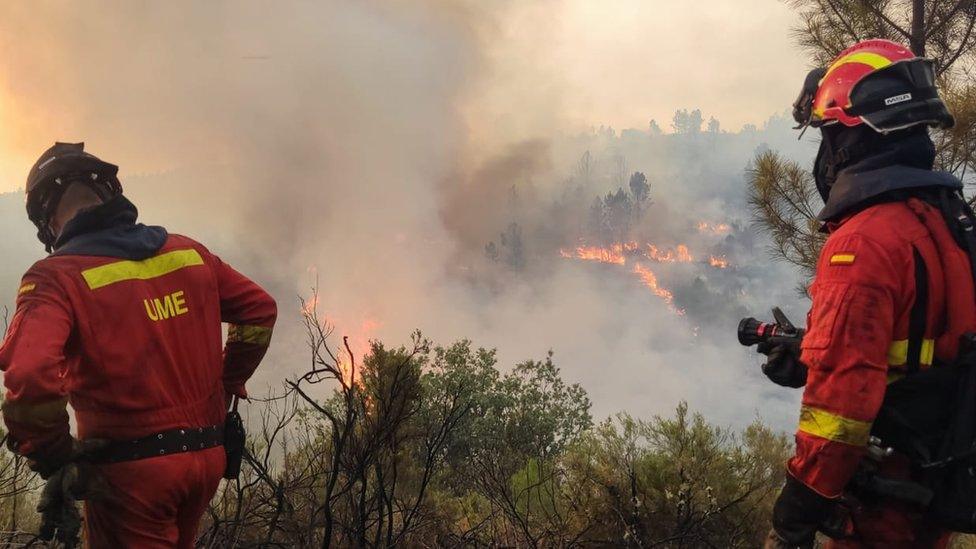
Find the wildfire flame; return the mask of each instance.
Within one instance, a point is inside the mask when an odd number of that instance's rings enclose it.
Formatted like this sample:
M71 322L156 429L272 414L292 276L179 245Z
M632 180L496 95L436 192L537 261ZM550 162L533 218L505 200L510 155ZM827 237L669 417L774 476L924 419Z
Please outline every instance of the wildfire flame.
M647 248L644 254L648 259L664 263L668 263L679 262L679 263L692 262L693 258L691 255L687 246L679 244L673 249L663 250L652 244L647 244Z
M682 315L686 312L674 306L672 292L660 286L654 272L638 261L642 259L662 263L690 263L695 260L688 247L681 243L672 248L662 247L649 243L642 244L636 241L614 243L607 247L589 246L583 243L572 249L563 249L559 251L561 257L623 266L633 262L631 272L639 277L643 285L650 289L654 294L666 302L669 308L677 314ZM731 229L727 224L709 224L701 221L698 225L700 231L715 234L723 234ZM712 268L722 269L730 268L730 261L724 256L709 255L707 261Z
M671 310L678 315L683 315L684 311L675 307L673 303L673 294L666 289L661 287L658 283L656 275L650 270L639 263L634 265L633 272L638 275L644 285L649 288L652 292L666 302Z
M647 259L662 263L688 263L694 260L687 246L680 244L672 248L665 248L659 247L654 244L641 244L635 241L615 243L607 247L581 245L572 250L560 249L560 257L621 265L625 264L628 256L639 255Z
M375 333L381 324L378 320L367 318L360 322L357 330L353 333L346 336L349 347L356 362L355 378L353 378L353 370L349 355L344 347L338 350L336 354L338 361L337 365L342 373L344 381L348 384L352 382L361 383L361 377L362 359L369 349L369 343L374 337Z
M721 269L729 268L729 261L723 256L709 256L709 264L713 267Z
M558 252L563 258L597 262L622 266L627 264L629 259L641 258L661 263L687 263L692 262L693 258L687 246L680 244L672 248L660 248L653 244L642 244L636 241L613 243L610 247L589 246L582 244L573 249L562 249ZM643 285L650 289L655 295L665 301L670 309L677 314L683 315L684 311L674 306L672 293L659 285L656 274L644 265L635 261L632 268L631 272L639 277Z
M347 339L348 345L356 363L356 371L353 373L353 364L340 338L329 338L329 344L337 361L337 366L342 376L342 381L348 385L361 382L360 368L362 359L369 349L369 343L382 324L377 320L367 317L359 323L358 328L351 333L344 333L350 324L341 321L335 318L323 318L319 320L323 332L327 334L332 331L334 335L342 333ZM317 293L304 302L301 308L301 313L310 319L316 318L320 298Z
M697 224L697 228L699 232L708 234L719 235L723 235L729 233L731 229L730 225L723 223L710 224L704 221L702 221Z
M619 244L615 244L609 248L604 248L593 246L579 246L572 252L564 250L560 250L561 256L567 258L577 258L583 260L622 265L627 261L623 253L624 249L623 245Z

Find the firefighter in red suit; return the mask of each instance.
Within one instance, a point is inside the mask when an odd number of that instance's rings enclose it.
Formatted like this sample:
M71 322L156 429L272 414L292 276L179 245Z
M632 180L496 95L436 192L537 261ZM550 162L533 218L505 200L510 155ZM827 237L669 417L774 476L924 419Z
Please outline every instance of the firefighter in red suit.
M818 529L833 537L829 547L944 547L949 534L928 519L920 506L870 494L845 507L842 503L857 472L869 459L869 441L889 383L956 356L960 335L975 328L972 284L967 253L953 243L943 217L930 203L942 193L958 193L963 186L953 175L933 170L935 149L927 131L930 126L949 127L954 121L936 91L932 61L916 57L906 46L883 40L868 40L844 50L827 68L811 71L793 111L798 123L820 128L822 139L813 174L826 206L819 216L828 234L810 290L812 306L808 316L808 330L799 349L781 345L761 350L770 356L763 369L778 384L804 388L794 456L789 460L786 484L776 503L767 547L811 547ZM875 466L888 478L911 480L915 474L904 455L880 453Z
M123 196L116 167L84 151L83 144L57 143L43 154L31 170L27 183L27 211L50 255L34 264L25 274L18 291L16 308L0 352L0 368L7 391L1 407L11 449L28 458L34 470L58 485L44 496L65 493L84 500L86 539L91 547L192 547L199 522L224 473L223 425L230 396L246 397L245 384L266 353L276 316L276 303L268 293L193 239L167 232L164 228L137 223L137 208ZM42 536L57 535L70 544L70 509L60 509L42 497ZM69 402L76 416L77 438L71 435L66 407ZM222 325L229 322L226 345L222 345Z

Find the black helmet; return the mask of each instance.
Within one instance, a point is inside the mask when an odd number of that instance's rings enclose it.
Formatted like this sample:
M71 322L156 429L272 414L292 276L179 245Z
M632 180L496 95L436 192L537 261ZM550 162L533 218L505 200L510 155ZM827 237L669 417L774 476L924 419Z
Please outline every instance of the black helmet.
M121 185L117 178L118 166L103 161L84 151L84 143L64 143L58 142L41 155L29 172L26 184L27 213L29 218L38 229L37 237L50 253L56 237L50 229L50 220L62 195L69 185L78 182L86 184L106 201L122 192Z

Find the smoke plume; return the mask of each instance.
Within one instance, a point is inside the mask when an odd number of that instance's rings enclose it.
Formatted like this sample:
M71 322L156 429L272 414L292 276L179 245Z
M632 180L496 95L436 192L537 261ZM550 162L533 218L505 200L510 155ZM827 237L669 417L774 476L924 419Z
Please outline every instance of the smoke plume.
M789 268L765 265L762 239L750 235L742 174L755 149L767 141L782 149L791 137L782 119L732 133L695 131L661 136L644 129L619 132L582 126L580 80L593 77L592 86L635 86L601 78L593 67L567 70L538 62L545 52L566 61L565 34L581 23L574 2L473 2L331 0L323 2L228 2L9 3L0 8L0 114L4 119L0 143L10 154L0 170L9 180L24 175L34 156L55 140L84 140L92 152L120 165L127 193L141 209L143 220L198 238L225 259L270 288L279 301L281 317L271 355L252 384L252 393L305 366L298 298L318 286L320 309L362 348L369 337L398 344L416 327L443 344L464 337L498 350L506 364L542 356L551 348L567 380L584 384L599 412L665 413L683 398L722 421L737 423L790 410L793 398L766 389L751 356L733 341L739 315L756 314L781 301L799 318L803 313ZM628 232L664 249L686 244L696 261L670 266L642 259L684 314L677 314L628 270L566 259L558 253L594 236L588 221L594 199L623 188L636 170L647 175L651 199ZM3 195L5 268L0 282L12 291L17 276L39 257L18 195ZM698 223L730 225L727 232L698 231ZM762 117L783 109L785 103L759 106ZM791 150L802 159L810 152L802 142ZM731 262L726 270L709 263L711 256ZM502 250L494 261L485 249ZM503 252L520 257L506 264ZM653 100L654 87L640 91Z

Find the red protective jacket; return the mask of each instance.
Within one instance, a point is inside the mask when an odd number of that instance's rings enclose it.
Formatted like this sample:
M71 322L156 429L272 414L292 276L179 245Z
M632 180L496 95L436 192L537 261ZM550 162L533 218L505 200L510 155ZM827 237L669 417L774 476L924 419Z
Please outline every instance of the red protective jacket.
M929 367L936 361L951 361L956 354L960 335L976 327L976 309L966 305L974 302L968 255L954 243L940 212L916 199L905 202L891 202L868 207L835 224L819 258L815 279L810 289L813 301L808 317L808 331L803 340L801 360L809 367L796 440L796 453L787 466L791 475L824 497L839 497L860 462L888 383L904 375L908 353L910 313L916 298L916 257L924 261L928 282L925 333L920 356L921 369ZM958 304L947 309L947 303Z
M244 384L262 359L269 343L276 316L276 303L264 290L226 264L200 244L184 236L168 235L160 228L162 247L140 260L93 255L55 253L31 266L20 286L16 310L0 352L0 365L7 391L3 406L3 417L19 453L29 455L64 439L69 431L66 402L75 410L79 438L133 439L169 429L216 425L224 420L227 394L245 395ZM231 323L225 348L221 343L221 322ZM145 227L122 226L126 230Z

